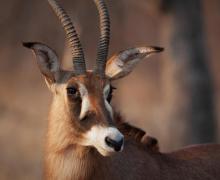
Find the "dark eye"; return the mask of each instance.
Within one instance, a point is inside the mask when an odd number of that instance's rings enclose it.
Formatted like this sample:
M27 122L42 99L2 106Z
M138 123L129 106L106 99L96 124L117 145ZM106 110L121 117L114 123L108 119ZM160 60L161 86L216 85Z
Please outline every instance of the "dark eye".
M110 91L108 95L107 100L110 104L111 101L113 96L113 92L116 88L111 85L110 87Z
M76 95L78 92L76 88L77 87L75 87L71 86L73 87L68 87L67 90L67 94L70 95Z

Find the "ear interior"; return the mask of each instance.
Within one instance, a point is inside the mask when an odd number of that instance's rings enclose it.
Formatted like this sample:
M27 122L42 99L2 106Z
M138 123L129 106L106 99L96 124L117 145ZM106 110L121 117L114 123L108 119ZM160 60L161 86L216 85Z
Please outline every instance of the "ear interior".
M32 50L33 50L34 53L36 57L38 66L41 72L44 76L49 84L54 83L55 83L57 79L57 75L60 70L60 64L58 60L58 58L54 50L53 50L49 47L46 45L41 43L27 42L28 43L23 43L23 47L24 46Z
M150 56L151 55L163 51L163 48L158 47L154 47L150 46L151 47L141 47L128 49L120 52L112 57L107 61L105 74L109 79L113 80L121 78L129 74L134 69L138 62L139 62L143 59Z

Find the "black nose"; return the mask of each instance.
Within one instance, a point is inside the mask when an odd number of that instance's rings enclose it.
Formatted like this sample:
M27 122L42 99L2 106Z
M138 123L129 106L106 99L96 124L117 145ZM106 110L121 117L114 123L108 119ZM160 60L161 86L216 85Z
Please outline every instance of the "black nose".
M123 144L124 139L122 138L121 140L117 141L110 139L112 138L106 137L105 140L106 144L110 147L112 147L115 151L119 152L117 151L120 151Z

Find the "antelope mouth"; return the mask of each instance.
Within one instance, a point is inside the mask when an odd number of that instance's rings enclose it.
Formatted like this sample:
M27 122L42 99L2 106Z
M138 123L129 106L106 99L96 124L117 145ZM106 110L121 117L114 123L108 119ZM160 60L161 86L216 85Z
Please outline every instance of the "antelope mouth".
M124 147L124 137L121 133L117 128L111 127L93 126L85 135L85 140L84 145L88 146L92 146L96 148L99 153L104 156L109 156L118 152L122 152Z
M111 156L118 153L118 152L122 152L123 150L123 146L119 151L115 151L112 147L110 150L110 148L96 147L97 150L101 155L106 157L107 156Z
M97 148L97 150L102 156L106 157L111 156L115 154L117 153L113 151L107 151L106 149L102 148Z

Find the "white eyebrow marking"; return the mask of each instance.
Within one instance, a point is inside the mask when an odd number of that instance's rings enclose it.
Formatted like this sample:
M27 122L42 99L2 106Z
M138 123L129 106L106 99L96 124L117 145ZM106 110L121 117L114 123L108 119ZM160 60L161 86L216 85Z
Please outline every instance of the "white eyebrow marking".
M80 120L82 120L90 109L91 107L91 105L88 94L88 90L86 89L85 85L81 84L83 83L78 83L79 85L79 90L82 100L81 108L80 117L79 115Z
M111 106L107 100L107 98L110 92L110 85L108 84L104 87L103 94L106 108L109 112L111 116L112 119L113 117L113 111Z
M105 100L108 96L110 92L110 85L108 83L104 88L103 92L104 94L104 95Z

